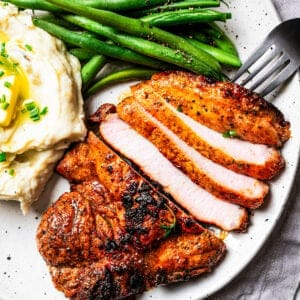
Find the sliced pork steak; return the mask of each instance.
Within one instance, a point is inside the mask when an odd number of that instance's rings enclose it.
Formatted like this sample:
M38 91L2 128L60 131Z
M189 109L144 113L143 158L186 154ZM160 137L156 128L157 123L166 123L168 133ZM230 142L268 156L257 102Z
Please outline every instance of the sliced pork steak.
M219 82L207 78L203 76L181 71L172 71L155 74L152 76L151 80L145 81L131 88L133 96L136 97L136 93L144 88L151 89L162 97L176 109L181 111L195 120L210 128L222 133L234 130L239 137L250 142L279 147L290 137L290 124L285 120L283 115L275 106L258 95L236 84L227 81Z
M258 180L232 171L204 157L193 148L188 145L169 129L151 115L132 97L128 97L121 102L117 107L118 115L133 128L156 146L163 155L176 167L190 177L193 182L199 185L211 193L218 197L243 206L253 209L259 207L262 203L269 190L268 185Z
M150 85L142 83L133 87L134 92L131 96L149 113L188 144L204 156L223 166L232 170L238 173L244 174L255 178L264 180L273 178L281 171L284 166L284 160L278 150L273 147L261 144L255 144L236 138L228 138L222 134L203 125L170 104L157 92ZM130 96L127 92L125 96Z
M100 124L100 133L103 139L116 150L135 163L147 176L161 185L165 191L171 195L175 200L179 204L190 212L194 217L200 221L216 225L225 230L237 230L244 231L248 223L248 214L246 210L234 204L221 200L194 183L183 173L175 167L169 160L164 157L154 145L119 118L117 114L108 114L105 119Z
M63 194L43 215L37 233L37 239L39 251L48 264L56 288L72 299L121 299L144 291L161 284L187 280L209 271L221 260L225 253L225 246L222 240L201 226L168 199L162 195L92 133L90 132L86 141L78 144L68 152L58 166L58 171L72 182L71 192Z

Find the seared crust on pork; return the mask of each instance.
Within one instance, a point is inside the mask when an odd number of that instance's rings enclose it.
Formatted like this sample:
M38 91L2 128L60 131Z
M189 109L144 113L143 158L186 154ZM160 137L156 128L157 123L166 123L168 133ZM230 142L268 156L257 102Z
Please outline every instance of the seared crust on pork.
M158 285L187 280L212 270L225 255L225 243L198 223L193 217L226 230L246 231L248 224L248 209L222 200L228 200L249 208L258 208L269 190L267 184L240 174L245 174L261 179L268 179L276 175L285 164L278 150L270 147L281 147L290 136L290 126L278 109L258 95L230 82L219 82L185 72L173 71L153 75L152 79L131 87L131 95L119 104L117 116L115 105L104 104L91 118L94 123L101 123L99 129L102 138L117 151L132 160L144 175L160 184L150 181L140 175L126 159L122 158L90 131L86 141L74 146L57 166L57 171L71 182L71 191L62 195L43 215L37 231L37 241L39 251L47 263L55 286L69 298L81 300L96 299L123 299L150 289ZM248 153L242 157L231 151L235 146L227 147L220 140L211 146L208 139L213 139L209 132L197 131L200 123L220 133L234 130L240 139L262 145L255 149L248 144ZM246 156L255 152L253 160L249 163ZM167 192L181 207L169 200ZM183 211L182 207L191 212L191 216ZM264 157L259 160L260 153Z
M245 231L248 225L248 212L239 206L216 197L196 184L191 181L190 178L173 165L168 159L161 154L159 150L154 145L126 123L119 118L117 114L110 114L101 122L99 130L102 138L117 151L136 164L140 170L152 180L159 183L163 190L172 196L176 202L187 210L198 220L207 223L216 225L221 228L228 231L234 230L241 231ZM95 116L95 119L100 119ZM98 111L101 110L101 106Z
M151 89L162 97L169 103L182 112L197 121L217 131L223 133L234 129L240 138L255 143L264 144L272 146L279 147L290 137L290 124L285 120L283 115L275 106L258 95L236 84L229 82L220 82L187 72L175 71L154 74L150 80L137 84L131 88L134 97L138 97L138 93L145 88L149 93Z
M279 151L268 146L255 144L238 139L224 138L221 134L210 129L184 114L165 101L165 99L150 86L143 84L134 87L134 101L139 103L143 108L160 122L172 131L190 146L207 158L235 172L250 176L259 179L265 180L270 179L279 173L284 166L284 160ZM126 101L124 98L119 105Z
M199 185L217 197L251 209L258 208L262 203L269 190L268 185L260 181L231 171L215 163L204 157L186 144L181 140L171 131L154 118L132 97L127 97L120 102L117 108L117 111L120 117L139 133L154 144L164 156L183 172L195 183Z
M77 300L100 299L123 299L131 295L134 295L150 289L158 285L172 283L189 280L209 271L224 255L224 246L219 239L207 230L200 234L182 233L178 235L173 235L160 243L158 247L151 250L140 253L132 249L128 248L123 252L116 250L106 254L101 260L94 262L86 262L73 267L63 266L59 267L51 266L50 271L55 285L57 289L64 292L66 297Z
M68 152L56 167L57 171L72 183L72 191L77 185L74 184L90 181L99 181L114 194L114 200L117 195L121 196L129 194L130 196L135 190L138 196L138 192L148 192L152 197L158 201L163 202L172 210L172 223L173 221L173 212L181 229L186 232L192 232L196 233L202 231L202 227L190 216L185 213L169 199L156 192L150 184L146 181L123 160L90 131L87 140L79 144ZM136 182L140 181L141 189L136 191ZM121 201L131 200L126 197ZM158 215L154 221L161 216Z
M168 199L159 193L126 163L93 134L89 133L87 141L79 144L67 153L56 169L72 183L71 192L63 194L43 215L37 233L37 239L39 251L48 264L55 286L71 299L121 299L144 291L159 284L186 280L211 270L225 254L225 246L223 242L201 226Z

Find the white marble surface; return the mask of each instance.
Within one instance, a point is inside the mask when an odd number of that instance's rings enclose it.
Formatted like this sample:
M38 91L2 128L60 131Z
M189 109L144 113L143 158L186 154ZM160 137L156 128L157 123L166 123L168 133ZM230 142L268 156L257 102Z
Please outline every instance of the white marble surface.
M206 300L250 300L300 300L300 166L298 169L293 191L290 196L289 203L286 211L281 218L280 223L272 234L268 241L257 256L236 279L223 289L210 297ZM273 0L274 4L283 20L294 18L300 18L300 0ZM300 94L298 99L300 102Z

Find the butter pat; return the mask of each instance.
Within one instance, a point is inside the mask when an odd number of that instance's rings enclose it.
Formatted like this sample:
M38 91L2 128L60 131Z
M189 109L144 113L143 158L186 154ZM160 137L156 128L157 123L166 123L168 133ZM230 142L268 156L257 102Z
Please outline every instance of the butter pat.
M12 75L8 76L3 76L0 80L0 126L4 127L9 125L13 117L15 109L17 102L19 91L19 87L16 76Z

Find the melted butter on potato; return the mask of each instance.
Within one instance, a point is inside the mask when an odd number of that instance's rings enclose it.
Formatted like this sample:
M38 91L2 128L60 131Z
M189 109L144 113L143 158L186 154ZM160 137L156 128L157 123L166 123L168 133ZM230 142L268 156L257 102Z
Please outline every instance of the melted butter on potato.
M0 32L0 127L8 127L18 114L18 108L20 107L22 100L27 98L30 94L29 89L29 83L27 78L25 74L19 65L15 62L10 59L9 55L6 50L6 44L10 39L2 32Z
M9 76L5 76L2 78L0 78L0 126L7 126L10 124L15 112L19 91L19 84L17 79L15 75L11 75Z

